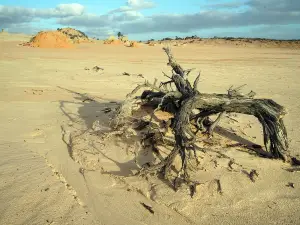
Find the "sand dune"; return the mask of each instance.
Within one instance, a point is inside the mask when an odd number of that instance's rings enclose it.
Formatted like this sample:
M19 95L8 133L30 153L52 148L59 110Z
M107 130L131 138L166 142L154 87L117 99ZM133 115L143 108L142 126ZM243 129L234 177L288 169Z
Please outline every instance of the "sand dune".
M134 146L116 139L100 140L99 133L93 132L93 123L97 120L106 129L109 115L101 111L107 107L114 109L135 86L145 80L164 79L161 71L170 72L166 57L161 49L162 45L150 46L141 44L140 48L129 48L117 45L105 45L100 42L81 44L75 49L42 49L19 46L20 42L28 41L30 37L7 34L0 34L0 99L1 103L0 164L0 224L300 224L300 181L299 172L290 172L285 169L290 166L280 161L261 158L237 145L237 141L246 140L262 145L262 132L256 120L247 116L237 116L238 123L226 119L220 124L224 128L232 127L234 131L225 133L220 130L214 138L210 152L200 154L201 164L192 176L201 183L194 198L190 198L189 191L185 187L175 193L164 181L154 176L148 179L130 176L138 169L134 161ZM290 140L290 154L299 157L300 90L300 53L299 49L222 46L188 44L182 47L174 47L174 54L184 68L196 68L202 72L200 91L224 93L231 85L238 86L246 83L245 91L254 90L260 98L271 98L287 108L288 114L284 117ZM153 158L152 153L140 152L139 159L141 163ZM258 174L253 183L246 174L255 169ZM229 167L229 159L218 158L218 151L235 160ZM145 209L141 203L152 207L154 214ZM69 135L73 135L74 143L70 149ZM98 66L105 70L96 72L91 68ZM124 77L123 72L127 72L134 75ZM221 191L216 181L220 181ZM135 75L143 74L144 78ZM191 79L197 76L193 73Z

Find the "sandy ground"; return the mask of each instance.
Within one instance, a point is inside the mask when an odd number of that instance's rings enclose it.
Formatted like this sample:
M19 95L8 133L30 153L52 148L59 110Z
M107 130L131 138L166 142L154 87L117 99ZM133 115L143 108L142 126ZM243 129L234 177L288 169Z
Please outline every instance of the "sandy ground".
M0 224L300 224L300 177L298 172L289 172L284 169L289 166L279 161L260 158L238 147L224 147L224 145L237 143L234 137L227 141L217 135L214 149L222 149L227 156L234 158L235 162L229 169L227 159L218 158L212 151L202 155L203 165L193 176L202 183L193 199L185 188L175 193L165 182L155 177L147 179L129 176L136 169L130 147L123 143L118 144L109 142L104 146L97 143L98 137L85 131L91 128L94 121L98 120L103 124L107 124L109 116L101 111L106 107L115 107L115 102L120 102L136 85L144 82L144 78L136 76L122 76L123 71L133 74L143 74L146 80L164 79L161 71L169 72L169 68L166 64L167 59L160 46L134 48L104 45L97 42L93 44L83 44L76 49L41 49L17 46L21 42L30 37L2 34L0 38L0 105ZM300 50L272 48L237 48L233 46L200 46L190 45L172 48L175 55L184 68L197 68L202 73L200 91L224 93L231 85L237 86L247 84L245 91L254 90L259 98L271 98L286 107L288 112L285 119L289 137L291 154L299 157L300 132L299 128L300 94ZM235 118L241 123L233 124L239 136L258 144L262 142L262 133L256 119L239 116ZM82 134L73 149L68 149L64 139L71 131ZM254 168L259 174L254 183L245 174ZM145 209L141 202L153 207L154 215ZM97 66L104 68L103 72L95 72L90 68ZM218 190L215 180L220 180L222 191ZM87 96L93 97L95 101L86 100ZM195 72L190 79L197 77ZM293 182L294 188L287 185Z

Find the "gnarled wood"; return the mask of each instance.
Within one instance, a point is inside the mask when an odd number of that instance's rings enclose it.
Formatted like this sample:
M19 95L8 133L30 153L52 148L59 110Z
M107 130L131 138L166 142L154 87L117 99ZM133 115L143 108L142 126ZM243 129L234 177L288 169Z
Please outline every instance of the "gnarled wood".
M251 91L248 95L243 95L238 92L241 87L234 89L230 88L227 94L207 94L199 92L198 86L200 75L199 73L192 86L186 76L191 71L184 69L178 64L169 48L163 48L167 55L169 60L168 64L172 67L173 73L169 80L163 83L174 84L177 90L170 90L157 87L148 83L142 87L150 87L142 93L140 97L142 106L152 106L154 111L158 109L172 113L174 116L170 125L174 135L174 142L173 149L169 155L158 164L143 168L138 174L142 174L156 172L162 172L166 179L171 171L171 166L178 153L181 158L182 163L182 167L178 175L182 179L188 181L187 160L186 153L197 148L195 144L195 134L192 130L191 125L193 124L198 128L205 127L209 116L216 114L233 113L240 113L255 116L261 124L263 128L264 140L266 151L274 158L286 160L289 158L287 150L288 150L287 132L283 122L283 117L286 113L283 107L270 99L254 99L255 92ZM214 128L221 118L220 117L208 127L208 131L212 133ZM195 114L196 109L199 113Z

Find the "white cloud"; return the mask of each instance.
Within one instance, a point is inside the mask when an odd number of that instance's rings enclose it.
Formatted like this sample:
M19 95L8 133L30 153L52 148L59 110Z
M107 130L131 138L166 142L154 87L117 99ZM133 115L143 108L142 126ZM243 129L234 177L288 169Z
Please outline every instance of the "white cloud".
M57 15L65 15L78 16L83 14L85 9L84 6L76 3L72 3L70 4L61 4L56 7L54 11Z
M155 5L154 3L150 1L140 0L128 0L126 6L122 6L116 9L110 11L109 14L121 12L132 11L136 11L140 10L147 9L155 7Z
M61 18L58 19L57 22L59 24L67 26L71 26L88 27L100 27L107 26L110 24L110 20L108 15L104 15L86 14L82 14L84 15L77 16L73 16Z
M238 8L244 5L246 3L240 0L238 1L223 2L219 3L212 3L204 5L204 8L207 8L215 10L220 9L231 9Z
M110 36L115 35L116 35L118 31L117 30L112 28L113 27L103 27L101 28L88 28L84 29L84 31L89 37L93 37L102 38L104 39Z
M129 12L125 12L125 15L134 17L138 18L143 17L143 14L137 11L127 11Z
M139 9L152 8L156 5L152 2L143 0L128 0L127 3L128 6L133 8L135 9Z
M0 24L3 26L8 26L6 25L12 24L23 23L32 21L37 18L42 18L46 19L53 18L59 18L71 16L77 16L83 14L84 10L84 6L83 6L79 4L72 3L74 4L61 4L56 7L57 8L41 9L29 8L13 6L8 6L0 5Z
M67 17L57 19L57 23L61 25L73 27L81 29L89 35L103 38L102 37L106 38L107 36L114 35L119 31L122 24L131 23L143 19L144 17L140 12L136 11L125 11L125 12L105 14L106 15L85 14L78 16Z
M56 23L67 26L92 27L95 28L109 26L113 28L116 28L123 23L135 21L139 19L139 18L143 18L143 16L140 12L134 11L124 11L126 12L118 13L114 13L102 15L86 14L85 14L78 16L74 16L62 18L58 19Z
M284 1L280 0L250 0L246 1L242 1L243 5L236 1L224 3L214 3L219 6L212 10L208 10L196 13L176 14L170 14L154 15L147 17L142 20L137 20L130 22L132 23L121 24L120 28L123 32L137 34L159 32L171 32L184 33L197 31L205 29L222 28L224 29L229 28L254 26L263 25L275 26L279 25L298 24L300 27L300 0L294 0ZM230 7L239 7L242 6L245 10L238 12L236 11L218 10L223 7L227 8Z

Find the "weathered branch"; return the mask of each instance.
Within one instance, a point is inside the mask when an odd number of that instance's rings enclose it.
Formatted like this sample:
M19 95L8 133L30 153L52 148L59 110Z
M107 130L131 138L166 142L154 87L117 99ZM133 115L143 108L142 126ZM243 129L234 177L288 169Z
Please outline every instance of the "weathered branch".
M280 158L284 159L284 156L288 147L288 144L286 130L282 118L286 113L283 107L278 104L272 100L268 99L237 98L232 98L225 94L198 94L189 98L190 105L192 103L193 107L189 110L199 109L201 113L191 116L188 120L198 119L196 120L201 120L208 116L224 112L231 113L233 112L255 116L263 126L264 136L264 141L267 151L271 152L274 158ZM185 111L184 114L191 114ZM185 122L188 124L188 121Z
M163 48L163 49L167 55L169 59L168 65L170 65L176 74L181 75L179 76L184 77L185 74L183 68L178 64L173 56L173 55L170 48L166 47Z
M151 90L145 90L140 97L142 105L154 107L153 110L160 110L168 112L174 115L170 126L173 132L174 136L173 148L169 155L164 159L160 158L161 162L155 165L148 167L143 167L139 174L158 172L162 172L167 179L171 171L171 166L176 156L180 155L182 164L179 172L177 178L181 178L187 181L189 178L187 168L187 152L196 148L195 142L196 138L196 134L192 131L191 124L194 123L198 130L207 126L208 117L215 114L219 114L218 118L208 126L208 131L211 135L213 130L222 118L225 113L240 113L255 116L261 124L263 128L264 142L266 150L272 157L287 160L288 151L287 153L288 146L287 133L283 121L283 117L286 113L283 107L270 99L254 99L255 92L251 91L248 95L242 95L239 91L243 86L234 89L231 87L226 94L207 94L199 92L198 85L200 78L200 73L196 78L192 87L186 76L191 71L184 69L178 64L169 48L163 48L167 55L169 60L168 65L172 66L173 73L171 77L166 76L169 80L163 84L174 83L176 90L174 91L160 88L147 83L137 88L146 87L151 87ZM130 97L137 92L136 88L129 96Z

